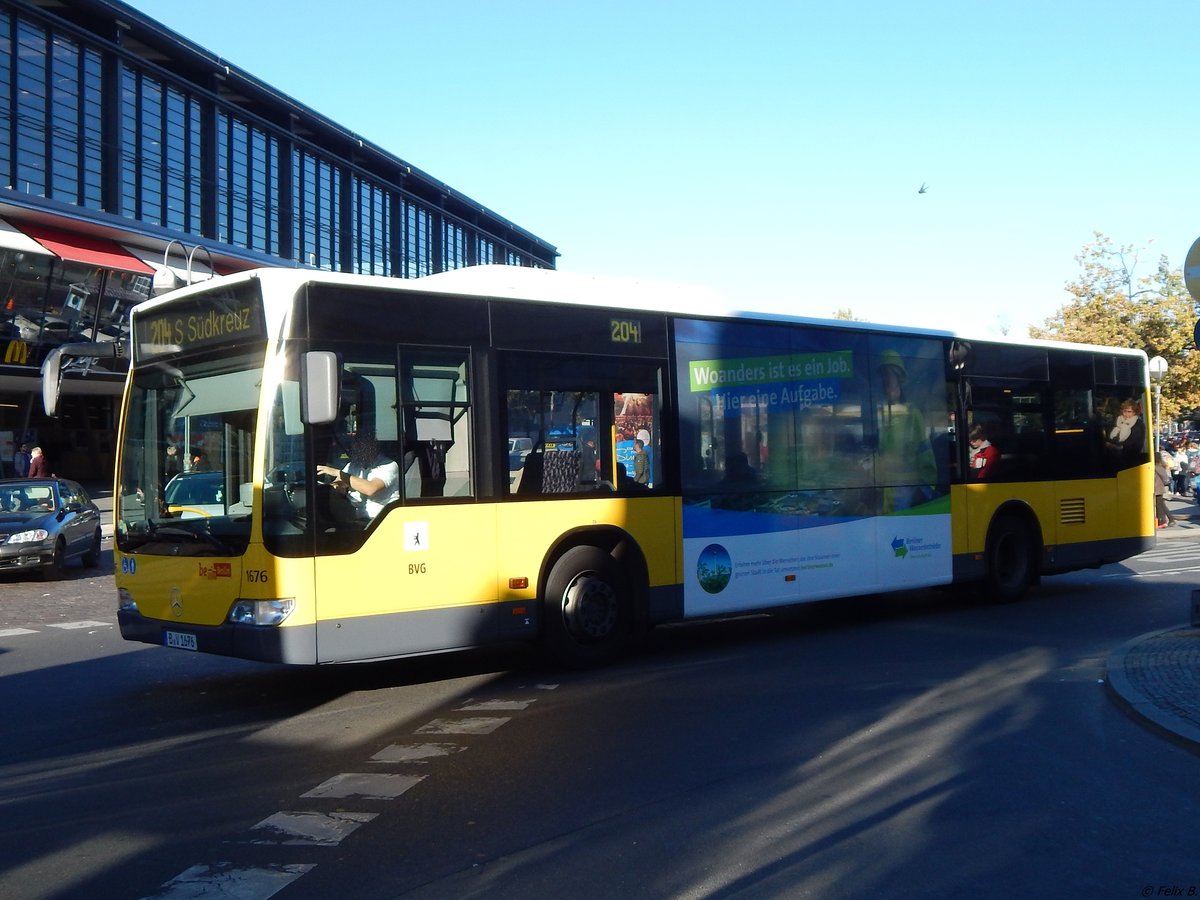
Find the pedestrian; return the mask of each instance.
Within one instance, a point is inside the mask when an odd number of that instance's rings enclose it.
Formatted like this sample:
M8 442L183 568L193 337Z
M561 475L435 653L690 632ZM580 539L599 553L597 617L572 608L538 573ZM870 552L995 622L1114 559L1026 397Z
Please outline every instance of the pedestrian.
M634 481L640 484L648 485L650 479L649 462L649 456L645 449L644 443L640 438L634 440Z
M1164 528L1173 523L1165 499L1165 495L1168 491L1171 483L1171 476L1169 467L1171 456L1167 451L1161 451L1157 460L1155 468L1154 493L1156 528Z
M31 478L48 478L53 477L48 461L40 447L33 447L30 453L30 462L27 475Z
M1186 445L1186 449L1189 460L1188 471L1189 469L1189 481L1187 493L1190 497L1196 498L1200 473L1200 445L1193 441L1189 440Z
M1177 496L1187 496L1187 485L1190 463L1183 440L1180 440L1175 446L1173 457L1173 465L1172 472L1174 483L1172 489L1173 494Z
M28 477L31 458L29 447L27 443L20 443L14 454L13 462L15 475L22 478Z

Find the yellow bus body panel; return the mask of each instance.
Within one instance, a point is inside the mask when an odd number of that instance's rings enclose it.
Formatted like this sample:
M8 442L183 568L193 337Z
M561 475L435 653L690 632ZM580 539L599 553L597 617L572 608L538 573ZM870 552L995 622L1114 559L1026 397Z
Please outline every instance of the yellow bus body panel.
M351 554L322 556L316 559L316 616L318 620L350 618L495 601L495 552L496 504L440 506L426 506L392 509L382 518L362 546Z
M510 577L526 577L530 578L530 590L521 594L533 596L541 566L547 554L567 532L605 526L612 526L628 533L644 555L648 570L650 588L678 584L682 581L682 558L680 550L681 503L677 497L649 497L632 500L609 498L562 503L554 501L504 504L500 509L500 527L497 534L498 556L498 580L502 599L516 597L506 586Z
M1122 471L1115 478L1116 490L1111 479L1008 483L986 483L955 485L951 491L953 553L958 554L981 554L985 551L989 527L998 509L1008 503L1017 503L1031 508L1041 526L1043 542L1046 547L1090 543L1124 538L1153 537L1155 533L1151 467L1142 466Z
M125 590L136 603L141 614L149 618L183 625L216 626L224 622L233 604L241 595L243 570L251 561L252 552L243 557L221 558L202 558L125 554L115 551L116 582L118 589Z
M316 610L320 620L535 599L542 565L555 545L572 530L611 526L628 532L645 555L652 587L680 582L678 542L679 501L674 498L639 498L636 518L629 515L630 500L615 497L606 499L412 507L390 510L358 552L342 556L325 556L316 560ZM527 579L526 588L510 587L513 579ZM276 564L286 567L291 561L278 560Z
M242 558L218 559L116 554L117 584L131 594L143 616L180 625L217 626L224 622L235 600L295 599L295 609L281 627L309 626L324 620L484 604L500 601L535 600L541 569L554 547L572 531L609 526L629 533L646 559L650 587L678 584L682 579L679 540L681 505L677 497L650 497L630 501L616 497L590 500L408 507L390 510L361 548L352 553L308 559L271 556L260 541L252 542ZM512 587L512 579L527 579L527 588ZM630 503L637 504L636 516L630 516Z

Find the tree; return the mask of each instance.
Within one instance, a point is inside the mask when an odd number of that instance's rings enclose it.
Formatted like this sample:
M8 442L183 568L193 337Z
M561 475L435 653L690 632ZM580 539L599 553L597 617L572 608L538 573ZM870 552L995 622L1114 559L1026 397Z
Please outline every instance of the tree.
M1165 254L1160 257L1154 274L1135 277L1140 252L1131 246L1115 246L1109 237L1097 232L1094 241L1085 245L1075 257L1082 269L1079 279L1065 286L1075 299L1062 307L1054 317L1046 320L1046 328L1030 328L1032 337L1144 350L1149 357L1160 356L1168 362L1168 371L1162 383L1161 420L1166 423L1200 408L1200 356L1194 343L1193 329L1196 319L1196 305L1185 287L1181 269L1172 269Z

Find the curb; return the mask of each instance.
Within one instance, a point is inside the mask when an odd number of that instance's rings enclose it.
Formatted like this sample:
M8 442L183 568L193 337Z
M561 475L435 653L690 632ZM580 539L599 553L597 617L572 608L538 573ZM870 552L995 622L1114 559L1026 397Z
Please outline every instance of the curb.
M1184 625L1161 630L1143 635L1124 644L1111 653L1106 662L1105 671L1105 687L1110 700L1130 718L1177 745L1200 756L1200 728L1157 704L1142 691L1126 674L1126 662L1129 657L1137 653L1153 640L1181 631L1193 630L1195 626Z

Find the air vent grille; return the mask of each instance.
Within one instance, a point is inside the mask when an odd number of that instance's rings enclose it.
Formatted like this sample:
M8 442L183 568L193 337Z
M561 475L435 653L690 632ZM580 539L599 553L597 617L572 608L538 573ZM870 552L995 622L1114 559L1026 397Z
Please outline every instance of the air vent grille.
M1079 525L1086 524L1086 506L1084 498L1067 498L1060 500L1060 524L1067 525Z

